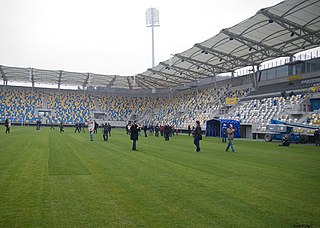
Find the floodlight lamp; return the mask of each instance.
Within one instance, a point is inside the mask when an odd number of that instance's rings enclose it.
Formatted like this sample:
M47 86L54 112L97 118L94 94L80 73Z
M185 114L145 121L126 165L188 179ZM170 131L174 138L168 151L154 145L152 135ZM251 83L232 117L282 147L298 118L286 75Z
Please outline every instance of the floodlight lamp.
M273 23L273 20L271 19L270 18L268 22L270 23Z
M290 37L293 37L294 36L294 32L291 32Z
M159 26L160 25L159 20L159 10L155 8L149 8L146 12L146 23L147 27L155 26Z
M250 46L249 51L252 51L252 47L251 48Z
M156 66L155 65L154 50L154 27L160 26L159 21L159 11L157 9L153 8L149 8L146 12L146 26L152 28L152 67Z

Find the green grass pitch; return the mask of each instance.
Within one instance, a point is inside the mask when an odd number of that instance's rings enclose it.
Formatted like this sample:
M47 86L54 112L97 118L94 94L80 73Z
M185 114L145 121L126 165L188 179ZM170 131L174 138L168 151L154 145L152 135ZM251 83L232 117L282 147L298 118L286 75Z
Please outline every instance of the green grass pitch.
M131 151L131 142L123 129L113 129L108 142L103 142L101 131L94 135L94 142L89 142L89 133L73 133L74 128L65 128L65 133L59 133L58 129L50 130L49 127L36 131L34 127L13 127L11 134L5 134L4 126L0 126L0 227L183 227L290 227L306 225L320 227L320 149L312 145L292 145L288 148L279 147L277 143L260 142L235 139L236 153L225 152L225 145L218 138L204 138L201 142L202 153L195 153L192 137L185 135L173 136L168 143L160 137L140 137L137 146L138 152Z

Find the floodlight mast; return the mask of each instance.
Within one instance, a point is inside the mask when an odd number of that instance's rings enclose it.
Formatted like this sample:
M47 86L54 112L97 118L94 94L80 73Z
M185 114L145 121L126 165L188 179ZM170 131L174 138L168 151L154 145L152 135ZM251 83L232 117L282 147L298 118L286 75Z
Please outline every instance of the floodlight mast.
M155 65L154 48L154 27L158 27L160 26L159 21L159 10L158 10L155 8L149 8L146 12L146 25L147 27L151 27L152 31L152 67L156 66Z

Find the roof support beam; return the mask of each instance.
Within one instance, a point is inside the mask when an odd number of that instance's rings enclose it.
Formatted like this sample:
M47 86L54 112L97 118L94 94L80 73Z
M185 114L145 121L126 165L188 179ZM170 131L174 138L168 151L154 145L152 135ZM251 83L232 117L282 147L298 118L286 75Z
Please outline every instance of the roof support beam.
M212 70L213 65L205 63L206 62L202 62L188 57L183 56L179 54L175 54L175 57L180 58L180 59L185 61L196 66L197 66L198 70L200 68L204 70L209 71L211 72Z
M184 72L190 72L198 75L200 73L195 71L194 71L179 67L174 65L170 65L163 62L160 62L160 65L162 65L169 69L171 68L175 69L179 74L180 72L180 75L185 74ZM193 80L187 77L179 77L181 78L189 81L193 81L196 79L191 75L190 75L193 79Z
M127 77L128 86L131 91L132 89L131 83L129 77Z
M6 76L6 75L3 70L2 65L0 65L0 70L1 76L2 78L4 83L8 81L7 77Z
M150 83L149 81L143 80L141 79L136 77L136 81L142 89L146 89L144 88L147 87L149 89L153 87L155 87L156 84L154 83Z
M83 83L83 87L86 87L88 84L89 80L92 75L93 74L87 73L86 77Z
M166 85L159 83L158 83L154 81L146 79L144 75L139 75L143 77L138 79L140 83L141 83L147 86L148 90L149 89L156 87L155 85L156 85L161 88L161 87Z
M226 29L225 29L221 31L223 33L231 38L235 39L239 42L247 46L248 48L248 50L253 49L260 53L265 57L263 58L270 57L279 57L290 56L293 54L286 52L285 52L280 49L272 47L248 38L241 35L240 35L233 33ZM244 61L247 61L251 65L255 63L253 63L247 60ZM253 51L251 55L255 54Z
M148 88L156 87L154 86L156 85L160 87L166 87L166 85L162 83L159 83L159 80L155 79L156 80L150 80L150 76L146 76L141 74L138 76L141 76L141 78L139 78L139 81L142 83L149 85Z
M229 68L233 68L236 66L243 66L245 67L252 64L253 63L249 61L240 57L235 56L229 53L225 53L220 51L203 46L200 44L195 44L195 47L208 52L221 60L225 60L224 61L221 65L226 64Z
M62 76L63 72L61 69L59 72L58 84L58 88L60 91L60 88L62 80Z
M188 57L183 56L179 54L176 54L175 56L188 62L194 65L195 65L200 68L204 69L213 73L216 71L216 72L220 72L220 73L224 72L228 72L229 70L225 68L223 68L219 66L214 65L204 62ZM214 70L217 69L218 69L218 71Z
M300 38L304 39L312 45L318 45L320 42L320 33L309 29L306 27L298 24L279 16L272 13L267 10L261 10L258 12L270 19L271 19L278 24L291 32L292 32ZM318 17L317 16L318 20L320 19L319 15Z
M184 77L179 77L173 74L168 73L156 70L154 70L150 68L147 70L153 73L158 74L166 78L167 82L169 80L172 82L177 82L175 83L180 84L180 82L176 80L173 79L176 78L180 78L184 79Z
M155 84L165 87L169 87L168 86L166 83L181 84L180 83L170 80L172 79L167 78L164 80L162 80L158 78L156 78L151 75L148 76L142 75L144 80L148 81ZM164 83L162 82L166 82Z
M32 88L34 88L35 81L34 78L34 70L35 69L31 68L29 70L29 77L32 84Z
M148 71L152 72L151 73L160 75L166 78L166 79L170 79L168 78L175 76L172 74L168 74L170 73L162 72L157 70L151 69L153 68L148 68Z
M111 87L115 81L117 77L116 74L108 84L106 87L108 88L112 88Z
M153 72L151 75L147 76L142 74L139 75L143 77L143 79L155 84L165 87L169 87L167 86L169 85L165 84L166 83L172 83L170 84L180 85L180 82L175 81L168 77L161 75L162 76L166 78L165 80L162 80L158 78L153 77L152 75L156 73L158 71ZM161 82L165 82L165 83L163 83ZM154 80L149 80L152 79Z

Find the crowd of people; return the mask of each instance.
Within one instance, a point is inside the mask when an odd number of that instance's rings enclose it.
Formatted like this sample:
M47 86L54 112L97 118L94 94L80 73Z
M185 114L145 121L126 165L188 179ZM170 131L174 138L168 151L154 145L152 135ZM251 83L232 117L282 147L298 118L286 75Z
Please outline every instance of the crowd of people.
M176 127L168 124L163 125L155 124L157 125L149 124L151 125L144 124L144 125L136 123L138 122L136 121L133 122L128 122L128 124L126 126L126 132L127 134L131 134L131 128L133 125L137 125L137 127L139 135L143 134L144 137L153 136L157 137L161 136L164 137L165 141L169 141L170 137L179 134L179 129L175 128Z
M98 122L94 120L90 120L88 124L88 128L90 141L93 141L93 136L98 133L99 126ZM110 123L106 122L101 125L101 130L103 138L104 141L107 142L109 138L110 135L111 137L111 131L112 127ZM81 125L76 123L75 128L75 129L74 133L78 132L79 134L81 130ZM84 128L83 126L83 130L84 132Z
M152 136L157 137L162 136L165 141L169 141L170 137L174 136L179 134L179 129L176 129L175 127L168 124L162 125L157 124L155 125L140 124L136 121L132 121L127 123L126 130L126 134L130 136L130 140L132 140L132 150L138 151L137 146L137 142L140 136L145 137ZM232 124L227 125L223 124L221 128L221 133L222 143L226 143L228 139L228 143L225 150L227 153L231 147L232 152L236 152L233 141L235 134L237 130ZM202 136L203 132L200 125L200 121L197 120L191 130L190 124L188 127L187 133L190 137L192 134L194 144L196 147L195 152L201 152L200 143ZM90 141L93 141L93 136L98 133L99 125L95 120L90 120L88 124L89 136ZM107 122L101 125L101 129L103 141L107 142L111 134L112 126ZM282 139L280 146L289 147L291 143L290 134L285 134ZM85 125L82 125L78 120L74 126L74 133L85 132ZM320 132L318 128L314 132L314 138L316 146L320 146ZM5 134L10 133L11 123L9 119L7 118L4 123L5 129ZM64 125L62 121L59 124L60 133L64 132ZM40 130L41 122L42 121L38 120L36 126L36 130ZM54 125L52 123L49 129L54 129Z
M138 139L141 134L145 137L148 137L147 131L149 131L149 135L153 136L153 132L155 133L155 137L159 137L159 130L162 137L163 136L165 141L169 141L169 138L174 135L174 128L167 124L163 126L161 125L159 126L157 125L153 127L153 125L148 126L146 125L139 125L136 120L133 122L129 122L126 127L126 132L130 137L133 142L132 146L132 150L137 151L137 143ZM197 120L191 131L191 125L188 126L188 133L189 137L192 133L194 145L196 146L195 152L201 152L200 142L202 139L202 135L203 133L200 125L200 121ZM227 129L225 124L224 124L223 128L226 128L225 135L223 138L226 137L228 138L228 144L226 148L227 153L230 147L231 147L232 152L236 152L235 148L233 143L234 135L237 130L231 123ZM222 142L224 143L227 141L223 140Z
M141 134L145 137L152 136L159 137L159 131L162 138L163 136L165 141L169 141L170 137L174 136L179 134L179 129L175 129L175 127L168 124L162 125L146 125L148 124L143 125L139 125L136 120L132 122L129 122L126 127L126 133L130 136L130 140L132 140L132 150L137 151L137 143L138 139ZM197 126L196 130L193 131L193 135L195 140L194 142L197 147L196 152L200 152L199 141L202 139L202 133L199 120L198 122L197 120ZM201 139L200 138L201 135Z

